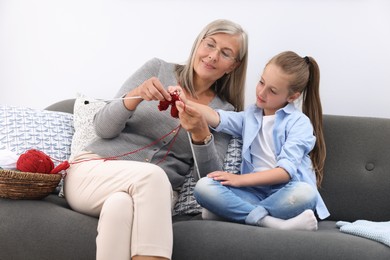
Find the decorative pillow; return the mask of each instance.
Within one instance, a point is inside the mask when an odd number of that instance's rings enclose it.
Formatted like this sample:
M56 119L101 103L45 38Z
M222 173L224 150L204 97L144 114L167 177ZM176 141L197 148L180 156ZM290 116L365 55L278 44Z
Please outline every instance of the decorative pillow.
M90 143L97 138L93 125L93 120L94 116L106 103L103 101L98 101L91 98L86 97L82 94L78 94L74 106L74 126L75 132L73 136L71 148L71 154L70 158L73 159L75 155L81 151Z
M202 208L197 202L193 194L194 189L196 182L195 178L193 176L192 169L189 174L185 176L185 181L181 187L172 213L173 216L178 215L191 214L197 214L201 212Z
M2 105L0 108L0 150L9 150L19 155L30 149L36 149L45 153L51 157L55 165L61 162L69 159L72 137L74 132L73 123L73 115L68 113L51 111L14 106ZM58 192L62 183L62 181L56 191Z
M75 101L74 108L73 118L74 130L75 131L72 139L70 159L71 160L91 142L97 137L93 125L93 119L95 114L105 105L105 101L98 101L92 98L89 98L81 94L78 94ZM62 187L59 192L59 197L65 197Z
M187 175L184 183L179 192L178 199L173 209L173 215L194 214L202 213L202 208L197 202L193 194L194 189L196 182L191 170L191 173ZM228 147L223 166L223 170L229 172L236 174L240 173L241 160L241 156L242 142L241 138L233 137L230 141Z
M242 139L238 137L233 137L230 141L228 146L226 155L224 160L223 169L225 171L236 174L239 174L241 170L242 154Z
M74 132L73 123L73 115L68 113L35 109L5 105L0 107L0 150L7 149L14 152L19 155L29 149L37 149L42 151L53 158L61 161L68 160L70 153L70 149L72 138Z

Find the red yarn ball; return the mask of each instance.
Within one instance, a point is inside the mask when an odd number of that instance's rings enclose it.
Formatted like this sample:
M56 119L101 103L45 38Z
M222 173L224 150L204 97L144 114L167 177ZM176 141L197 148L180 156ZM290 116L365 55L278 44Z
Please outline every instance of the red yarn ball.
M25 152L24 154L20 155L18 160L17 161L16 168L21 171L25 172L40 173L49 173L53 170L54 166L54 164L50 157L44 153L38 150L33 149Z

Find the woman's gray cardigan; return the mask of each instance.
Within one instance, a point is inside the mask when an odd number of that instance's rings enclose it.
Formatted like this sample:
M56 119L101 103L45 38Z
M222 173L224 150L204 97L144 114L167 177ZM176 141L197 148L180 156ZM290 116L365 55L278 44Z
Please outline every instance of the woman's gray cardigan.
M191 150L189 137L185 129L181 128L178 135L174 139L176 131L161 139L164 136L180 125L180 121L170 115L170 109L161 112L158 108L159 101L142 101L134 111L130 111L125 108L122 100L108 102L95 116L94 121L96 133L101 138L88 145L85 150L91 151L105 158L128 154L117 159L141 161L158 164L166 173L174 189L179 188L185 180L184 176L193 169L194 161ZM123 96L131 90L137 87L150 77L157 77L165 87L178 85L175 72L175 65L156 58L148 61L140 68L126 81L117 94L117 98ZM221 170L230 136L222 133L213 132L213 140L206 145L193 145L194 150L201 177L215 170ZM215 109L233 110L233 106L216 96L209 105Z

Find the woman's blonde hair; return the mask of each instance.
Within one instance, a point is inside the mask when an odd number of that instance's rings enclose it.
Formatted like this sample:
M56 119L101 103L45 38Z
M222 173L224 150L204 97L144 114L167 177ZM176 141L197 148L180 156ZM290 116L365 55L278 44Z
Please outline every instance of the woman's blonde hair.
M244 109L244 95L246 76L248 53L248 37L246 32L242 29L240 25L228 20L220 19L212 22L203 29L194 42L188 61L185 65L177 65L176 69L178 80L182 87L184 88L193 95L195 95L194 82L193 83L194 75L194 69L193 69L196 51L204 38L215 34L222 33L233 35L239 35L241 41L238 59L239 65L230 73L223 76L214 83L214 91L220 98L229 102L235 107L236 111L240 111Z
M287 51L279 54L272 58L267 64L273 64L281 68L283 72L291 76L290 79L290 93L291 95L297 92L301 93L303 98L302 110L310 119L314 129L314 134L316 137L316 143L310 154L314 170L316 174L317 184L320 187L323 177L323 171L326 155L326 149L323 131L323 119L322 108L319 91L320 73L319 67L314 58L306 56L302 57L291 51Z

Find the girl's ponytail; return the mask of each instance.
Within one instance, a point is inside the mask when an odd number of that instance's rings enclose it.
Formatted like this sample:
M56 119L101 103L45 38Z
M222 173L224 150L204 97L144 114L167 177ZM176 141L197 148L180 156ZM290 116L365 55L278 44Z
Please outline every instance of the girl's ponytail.
M302 93L303 95L303 99L302 110L310 119L314 129L314 134L316 137L316 142L315 146L311 152L310 155L315 173L316 173L317 185L320 186L323 178L323 171L325 162L326 154L326 149L324 137L323 132L323 120L322 107L321 103L319 90L320 74L319 67L316 61L313 58L305 56L304 59L308 66L309 71L309 75L308 79L307 84Z
M320 186L323 178L323 172L326 155L326 148L323 133L323 123L322 108L319 90L320 74L319 67L316 61L311 57L306 56L303 58L291 51L287 51L279 54L272 58L268 63L268 64L272 63L280 67L286 74L291 75L290 88L290 93L291 95L297 92L301 93L302 98L303 96L302 110L310 119L314 129L314 134L316 137L316 143L310 154L313 167L316 174L317 186Z

